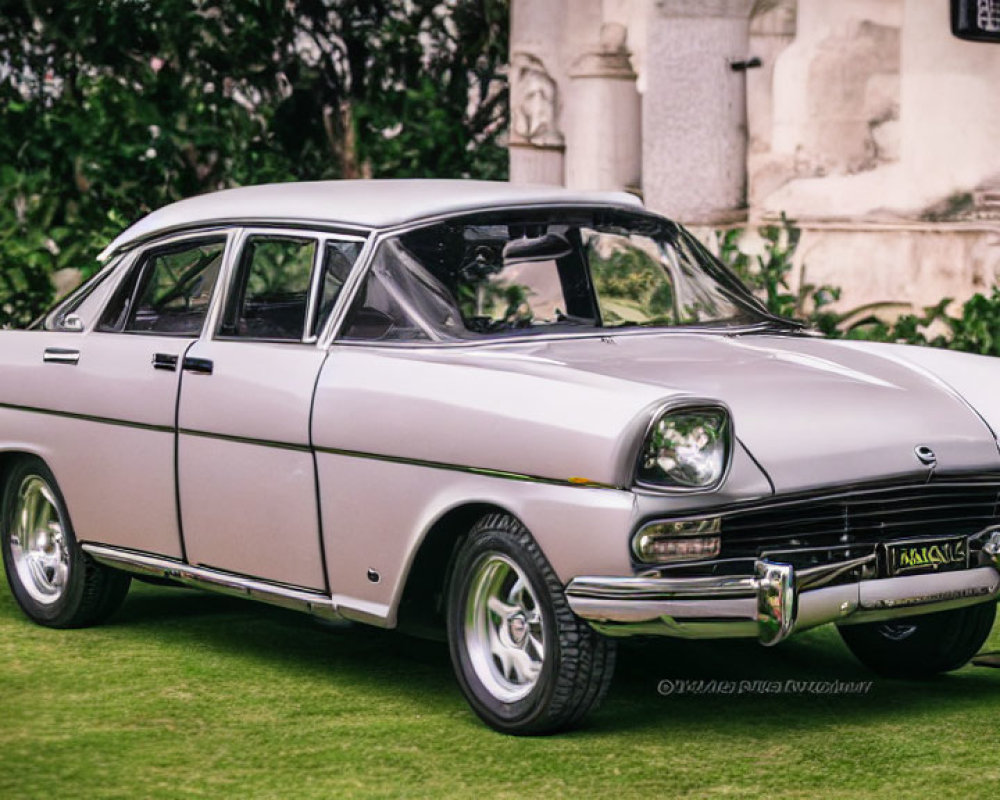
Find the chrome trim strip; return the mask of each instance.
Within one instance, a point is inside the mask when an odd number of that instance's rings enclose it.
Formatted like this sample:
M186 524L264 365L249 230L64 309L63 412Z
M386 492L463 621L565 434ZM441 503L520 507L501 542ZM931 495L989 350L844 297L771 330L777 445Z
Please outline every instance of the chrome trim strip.
M330 618L343 618L332 598L324 593L304 588L287 586L200 566L194 566L183 562L154 555L89 543L81 543L82 549L100 563L131 572L167 578L190 585L226 594L247 598Z
M426 460L329 447L316 446L315 451L319 453L374 460L403 464L428 468L454 471L518 481L579 488L611 489L625 492L626 487L582 479L560 479L513 472L489 468Z
M317 337L315 330L315 318L320 300L319 296L321 291L321 275L326 248L325 241L314 238L315 248L310 277L305 316L301 341L308 344L315 344Z
M219 326L230 292L230 288L237 270L239 257L242 252L246 236L245 230L241 227L235 226L230 226L225 229L228 239L223 261L214 287L207 315L198 341L211 341Z
M192 232L207 231L258 226L276 229L301 229L303 226L321 231L327 231L335 235L342 232L349 236L366 237L373 229L369 226L306 219L286 220L248 217L246 218L224 218L191 224L165 227L140 238L126 242L111 251L111 243L97 256L97 260L102 262L114 254L132 252L158 240L162 237L186 236Z
M143 430L173 434L175 429L171 426L164 426L72 412L67 412L30 406L25 406L16 404L0 403L0 409L10 410L60 417L82 421L125 427Z
M181 428L177 431L182 435L213 439L235 443L246 444L302 452L312 452L312 448L306 444L300 444L233 435L198 430L186 428Z
M381 349L419 350L423 348L498 348L528 345L541 342L583 339L614 339L623 337L700 335L733 336L760 333L777 336L782 334L771 330L767 323L724 328L705 326L685 326L625 329L611 328L594 328L587 331L570 331L523 334L476 340L432 340L394 341L337 339L330 344L346 347L367 347ZM792 332L797 336L803 336L801 332Z

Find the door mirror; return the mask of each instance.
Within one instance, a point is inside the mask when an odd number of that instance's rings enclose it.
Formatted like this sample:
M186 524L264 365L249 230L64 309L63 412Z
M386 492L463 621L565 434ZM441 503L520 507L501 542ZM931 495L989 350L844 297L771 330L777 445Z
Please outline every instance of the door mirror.
M82 332L84 329L84 324L81 318L77 315L72 313L67 315L58 321L58 328L63 331L70 332Z
M951 28L953 35L961 39L972 41L1000 43L1000 0L951 0Z

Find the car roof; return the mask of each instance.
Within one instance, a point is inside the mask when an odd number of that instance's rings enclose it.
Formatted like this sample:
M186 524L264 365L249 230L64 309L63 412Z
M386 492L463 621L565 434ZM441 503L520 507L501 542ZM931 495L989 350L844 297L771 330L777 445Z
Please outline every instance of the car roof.
M581 192L553 186L525 185L488 181L429 179L392 179L388 180L351 180L268 184L231 189L188 198L156 210L126 229L98 257L103 260L118 251L166 232L204 225L267 222L337 225L369 229L390 227L429 217L488 208L533 205L610 205L642 208L641 200L626 192Z

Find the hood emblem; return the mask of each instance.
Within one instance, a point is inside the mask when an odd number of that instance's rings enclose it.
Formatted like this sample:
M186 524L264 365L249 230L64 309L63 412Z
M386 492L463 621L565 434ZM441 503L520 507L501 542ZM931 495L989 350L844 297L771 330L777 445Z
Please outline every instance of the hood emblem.
M914 452L919 461L932 469L937 465L937 459L935 453L930 447L924 445L920 445L914 448Z

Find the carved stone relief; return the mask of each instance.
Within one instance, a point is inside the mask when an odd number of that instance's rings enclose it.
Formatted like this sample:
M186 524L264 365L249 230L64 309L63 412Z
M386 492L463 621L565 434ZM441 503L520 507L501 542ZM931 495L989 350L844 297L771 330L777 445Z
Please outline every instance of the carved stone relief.
M511 108L512 112L511 139L513 143L529 144L542 147L561 147L565 141L557 123L560 109L558 86L545 67L541 59L529 53L519 52L513 54L511 68Z

